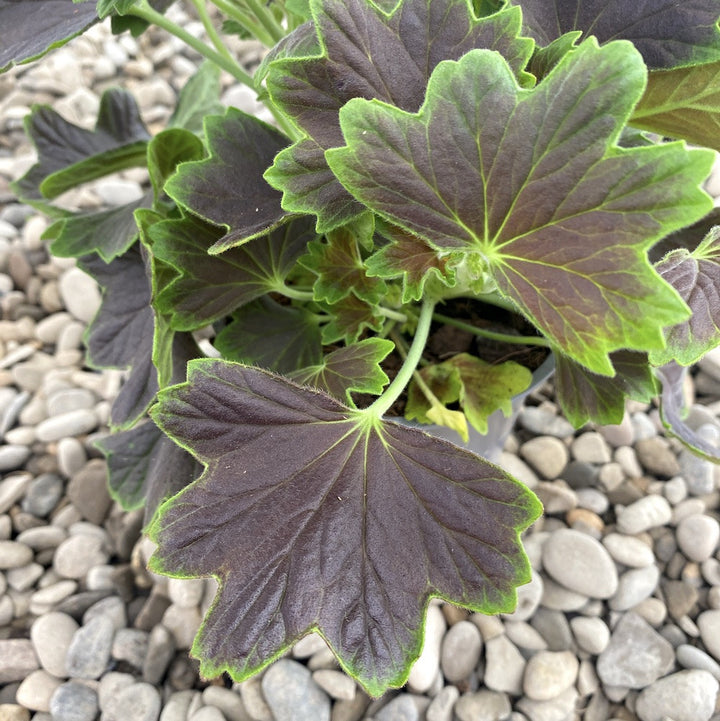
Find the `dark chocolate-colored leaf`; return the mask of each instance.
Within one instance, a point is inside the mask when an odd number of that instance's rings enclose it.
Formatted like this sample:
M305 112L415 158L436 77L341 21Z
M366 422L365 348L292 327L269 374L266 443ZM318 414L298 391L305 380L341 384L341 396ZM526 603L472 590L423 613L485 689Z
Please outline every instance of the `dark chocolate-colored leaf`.
M98 20L93 2L77 4L70 0L0 0L0 72L5 72L13 63L23 63L41 56L49 50L62 45L91 26Z
M203 119L209 115L220 115L223 111L223 106L219 101L221 91L220 74L220 69L209 61L204 61L196 72L184 85L179 94L178 101L173 113L168 121L168 128L181 128L199 134L203 133Z
M615 370L615 377L601 376L593 373L561 353L556 352L555 390L557 398L567 419L577 428L589 421L602 425L621 424L625 410L625 402L627 398L648 402L657 395L657 388L648 359L647 354L621 350L611 354L610 358Z
M515 72L520 75L532 52L532 43L526 38L518 38L522 19L516 9L506 10L480 20L475 17L468 0L403 0L389 13L368 0L317 0L310 5L323 52L319 57L281 58L271 64L267 80L268 89L273 100L308 136L279 154L273 167L264 175L273 186L283 191L283 207L289 212L315 213L318 218L318 232L324 232L348 221L364 210L337 182L327 168L323 155L325 150L343 144L337 112L351 98L379 98L408 111L416 111L422 103L428 78L436 65L442 60L459 58L470 49L483 47L503 53Z
M322 341L327 345L341 340L348 344L356 342L365 330L369 329L377 332L381 330L384 318L378 311L374 304L370 304L352 294L335 303L330 308L330 321L322 328Z
M158 389L157 374L152 362L154 317L151 305L151 287L144 260L137 245L108 264L97 256L86 256L77 264L98 282L102 289L102 305L86 332L87 364L95 368L131 369L129 374L112 406L110 420L112 426L123 429L130 427L140 419L152 402Z
M695 144L720 150L720 62L664 71L649 72L647 87L630 120L634 126L669 137L685 139Z
M511 0L512 4L522 6L525 30L541 45L547 45L565 33L580 29L586 36L594 35L601 43L621 39L630 40L642 54L649 68L669 68L713 61L720 58L720 33L717 26L720 10L719 0L645 0L638 2L623 0Z
M208 255L208 249L216 243L222 232L192 215L178 220L170 220L155 224L149 230L155 256L172 265L180 275L166 287L161 289L155 301L158 310L172 316L172 327L192 331L227 316L240 307L268 293L283 288L286 277L295 267L298 258L306 252L309 241L315 237L313 225L307 217L291 221L268 234L217 255Z
M690 450L696 454L716 463L720 463L720 450L702 437L685 422L686 406L684 395L684 378L688 369L673 362L654 370L662 385L661 404L661 416L663 424L668 432L679 440Z
M193 457L164 434L153 421L149 420L129 430L117 432L100 440L95 444L107 458L109 488L112 496L126 511L145 506L145 524L149 523L156 510L163 501L179 492L200 476L201 467Z
M321 363L291 373L289 377L298 383L323 390L342 402L353 405L351 392L379 395L388 382L388 377L379 365L395 346L389 339L369 338L364 340L342 347L323 356Z
M262 297L244 306L236 315L233 321L217 335L213 344L226 358L252 364L284 374L288 374L301 368L320 363L322 355L320 331L315 316L304 309L281 305L267 296Z
M655 266L661 276L676 289L692 311L692 316L685 322L666 329L667 345L665 349L653 352L650 357L653 364L661 366L673 361L685 366L695 363L706 353L720 343L720 226L716 226L692 253L682 247L671 252Z
M596 373L612 375L608 353L621 348L648 350L664 348L663 327L684 321L690 313L675 291L661 280L647 259L647 249L662 236L703 216L713 205L700 186L714 161L710 151L688 149L681 143L625 149L616 145L623 122L643 90L646 70L638 53L627 43L612 43L600 48L592 38L567 55L534 90L521 90L503 58L486 50L471 51L459 61L442 63L430 78L425 106L415 116L377 101L353 99L339 113L348 146L327 151L326 158L338 178L369 208L441 249L481 256L499 291L511 299L554 345Z
M145 164L146 144L150 137L141 119L135 100L129 92L119 89L111 89L102 94L95 130L90 131L68 122L48 106L36 106L26 121L26 131L37 150L38 160L22 178L12 184L13 191L24 201L44 208L43 199L53 197L68 189L131 165Z
M324 636L344 668L374 696L405 682L422 646L423 621L430 597L437 596L486 614L514 609L517 586L530 580L530 568L518 534L540 514L541 506L528 489L497 467L460 448L417 431L349 409L331 397L260 370L210 359L191 363L188 383L163 392L153 415L159 426L208 466L200 480L163 505L149 532L159 546L151 561L152 570L176 576L214 576L220 581L220 590L196 638L192 653L201 659L201 674L211 678L227 670L236 680L245 679L285 652L296 640L315 629Z
M137 239L138 231L134 216L134 211L152 204L152 194L147 194L136 201L117 207L102 211L76 214L58 220L45 231L43 238L53 240L50 249L53 254L60 257L79 257L90 254L96 253L107 263L126 252Z
M288 139L275 129L252 116L230 107L224 116L208 116L205 121L205 131L210 157L204 160L182 164L166 185L166 191L172 198L192 212L215 224L226 227L229 231L212 247L211 252L220 252L268 232L282 223L287 217L280 204L281 194L266 183L262 176L279 150L287 145Z

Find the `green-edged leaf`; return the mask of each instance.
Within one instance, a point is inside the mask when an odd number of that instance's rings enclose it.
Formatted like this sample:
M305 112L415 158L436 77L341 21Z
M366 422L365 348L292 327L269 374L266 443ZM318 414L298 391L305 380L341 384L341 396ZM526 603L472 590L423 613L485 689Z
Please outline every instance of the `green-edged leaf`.
M662 277L675 288L691 309L693 315L685 322L666 329L667 348L651 353L650 360L655 365L665 365L672 360L683 366L694 364L706 353L720 343L720 226L715 226L697 248L690 252L683 247L671 252L655 266Z
M716 463L720 463L720 450L702 437L685 422L686 408L683 390L683 379L688 369L673 362L654 370L662 385L661 404L661 418L667 432L679 440L690 450L696 454Z
M203 119L209 115L220 115L223 111L223 106L219 100L221 92L220 69L209 61L204 61L193 76L186 82L179 94L177 105L168 122L169 128L181 128L199 134L203 133Z
M180 577L213 575L221 587L192 647L204 676L213 677L227 670L236 680L245 679L285 652L296 640L315 629L326 639L342 665L370 694L379 695L388 687L402 685L421 650L424 615L433 595L487 614L512 610L516 602L516 586L530 580L530 568L518 536L542 511L533 494L499 468L458 447L397 424L372 420L325 395L259 370L211 359L192 363L188 383L164 392L153 414L157 424L208 467L200 480L163 505L149 532L159 546L151 561L152 570Z
M291 221L267 235L218 255L209 255L207 250L216 243L221 231L193 216L187 216L179 220L170 220L155 224L148 230L155 256L172 265L180 275L158 293L156 300L156 309L172 316L172 326L177 329L193 330L223 318L247 303L283 286L287 276L295 267L298 258L306 252L309 241L315 237L313 224L306 218Z
M302 385L310 386L325 391L342 402L354 406L351 396L352 392L380 395L388 381L388 377L379 365L394 348L394 343L388 340L377 338L370 338L341 348L324 355L320 363L294 372L289 375L291 379Z
M321 49L312 21L307 21L300 25L282 39L272 48L267 52L253 75L254 85L259 92L264 90L264 81L269 71L269 66L273 61L286 58L315 56L321 54Z
M37 150L39 161L21 178L12 184L13 191L25 202L45 207L44 198L52 198L70 188L132 165L145 165L146 147L149 135L140 117L138 108L131 94L121 89L111 89L102 94L95 130L90 131L68 122L48 106L36 106L26 120L26 131Z
M717 26L720 9L719 0L645 0L641 2L629 2L625 0L511 0L511 3L522 6L525 30L542 46L571 31L580 30L587 36L593 35L602 43L619 39L630 40L642 54L649 68L668 68L714 61L720 58L720 33Z
M136 246L106 265L98 256L85 256L77 264L98 282L102 289L102 305L86 332L87 364L95 368L109 368L130 369L130 373L113 404L110 416L110 425L122 429L129 428L141 418L153 400L158 389L157 374L152 362L154 317L151 305L151 287L140 248Z
M96 253L107 263L126 252L138 238L138 231L134 216L136 210L152 203L152 195L146 194L137 201L110 209L96 212L75 214L56 221L43 233L43 239L53 240L50 249L53 254L60 257L79 257L90 254Z
M236 315L232 322L217 335L213 344L226 358L251 364L284 374L288 374L301 368L318 364L322 358L320 332L315 317L304 309L281 305L268 297L264 296L242 308Z
M103 453L107 459L109 488L111 495L126 511L145 506L144 518L147 525L163 501L179 492L200 476L201 467L191 455L160 431L153 421L149 420L129 430L117 432L102 439L95 444Z
M164 187L166 182L175 172L180 163L192 161L198 161L204 158L205 154L203 143L193 132L180 128L169 128L157 134L150 142L147 149L147 166L154 194L156 205L164 196Z
M356 296L351 294L332 305L329 310L330 320L322 329L322 343L329 344L342 341L348 344L356 342L366 329L379 332L383 325L384 318L378 311L374 304L370 304Z
M557 398L567 419L577 428L588 422L604 425L620 424L625 411L625 402L627 398L642 401L649 401L657 395L657 388L648 359L647 354L621 350L611 354L610 358L615 370L615 377L602 376L592 373L560 352L555 352L556 366L554 383Z
M720 151L720 61L703 65L664 71L649 72L647 87L630 120L633 125L666 136L685 139L697 144Z
M303 265L318 275L313 288L315 299L333 304L352 293L371 304L377 303L387 290L384 282L375 277L370 277L367 273L356 235L349 225L329 232L323 240L315 240L308 246L309 254L303 261Z
M210 157L204 160L182 164L166 185L165 190L172 198L192 212L217 225L226 227L229 231L212 247L212 252L220 252L268 232L283 222L288 217L280 205L281 194L263 180L262 174L271 163L277 152L287 145L287 138L278 131L254 117L231 107L224 116L212 116L205 119L205 131Z
M480 47L498 50L520 76L532 50L532 43L526 38L518 38L522 19L517 9L506 10L486 18L476 19L467 0L401 0L390 14L368 0L312 0L311 8L322 50L320 57L281 58L271 64L266 84L274 101L308 136L281 153L265 177L275 187L283 191L283 207L289 212L315 213L318 218L318 232L324 232L347 222L364 210L334 178L323 157L324 150L344 144L337 117L340 109L351 98L379 98L408 111L417 111L423 100L427 81L434 67L442 60L459 58L469 50Z
M536 48L530 61L528 69L536 78L541 79L546 76L559 61L569 52L575 48L582 35L582 31L575 31L564 34L546 46Z
M408 388L408 395L405 410L405 418L409 420L416 420L421 423L429 424L435 421L427 415L435 400L444 406L457 402L460 398L462 382L458 368L444 363L427 365L419 371L419 375L431 394L427 394L416 380L412 381Z
M661 236L697 220L712 208L711 198L699 188L714 161L710 151L688 150L682 143L625 149L616 145L620 130L644 86L645 67L630 43L612 43L600 49L592 38L565 57L534 90L521 90L504 59L483 49L470 52L459 61L442 63L431 78L424 107L415 116L377 101L351 100L339 114L349 147L327 150L328 162L339 179L368 207L441 249L483 254L499 290L513 301L553 344L597 374L612 375L608 353L618 349L652 350L664 347L663 327L684 321L690 312L675 291L659 277L647 259L647 249Z
M381 231L390 241L365 261L368 275L384 278L393 278L402 277L403 288L402 303L408 303L421 299L427 281L434 279L451 288L455 282L455 272L452 266L452 254L442 253L421 238L394 226L387 226Z
M83 32L98 20L94 3L90 2L78 5L69 0L0 0L0 72L7 70L12 64L26 62L40 57L49 50L63 45L73 37Z

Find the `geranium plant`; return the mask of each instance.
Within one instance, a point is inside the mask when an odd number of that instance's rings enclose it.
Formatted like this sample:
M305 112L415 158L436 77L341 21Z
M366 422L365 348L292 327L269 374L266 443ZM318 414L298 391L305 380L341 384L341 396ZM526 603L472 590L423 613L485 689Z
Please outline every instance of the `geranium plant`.
M661 389L667 426L700 453L715 455L682 421L681 371L720 343L720 241L711 197L702 189L720 145L720 2L716 0L579 0L214 0L222 26L201 0L192 3L207 29L208 44L191 36L162 14L165 4L143 0L100 0L96 6L61 0L0 0L0 66L31 59L109 14L115 30L139 33L151 22L167 28L209 59L181 92L167 128L151 138L130 95L119 88L104 93L94 131L77 128L48 107L35 107L26 123L39 160L14 186L18 197L54 218L46 233L52 253L71 257L103 287L103 303L87 334L88 364L128 369L127 379L111 411L112 434L103 441L113 495L129 509L146 503L150 535L158 544L152 568L173 576L215 576L221 587L193 646L204 674L246 678L313 629L325 638L343 667L373 695L404 683L422 645L423 614L433 596L485 613L511 611L530 571L519 535L542 511L533 494L498 467L459 446L393 420L393 414L453 428L461 441L472 427L484 434L489 416L529 386L532 374L510 347L554 355L557 399L574 425L620 423L626 397L651 400ZM80 213L54 202L65 190L135 165L148 168L147 195L120 208ZM219 68L253 88L277 121L273 126L219 102ZM269 52L252 75L238 65L222 38L238 33L264 42ZM446 353L441 344L444 328L459 329L466 346ZM199 349L198 332L212 339L212 358Z

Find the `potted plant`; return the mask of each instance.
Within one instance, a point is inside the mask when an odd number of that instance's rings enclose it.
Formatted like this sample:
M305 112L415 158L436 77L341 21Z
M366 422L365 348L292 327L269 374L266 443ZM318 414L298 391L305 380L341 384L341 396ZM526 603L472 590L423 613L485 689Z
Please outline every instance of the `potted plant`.
M96 8L63 0L0 2L0 65L32 58L110 13L115 30L137 32L154 22L187 41L209 60L183 90L167 129L151 138L128 92L107 90L92 132L73 126L48 107L35 107L26 122L39 162L13 186L18 197L54 218L46 233L53 253L70 256L103 287L103 303L87 334L89 364L129 369L128 378L111 411L113 434L103 441L114 496L128 508L147 504L150 536L158 543L152 569L174 576L216 576L221 587L193 647L205 676L249 677L313 629L323 635L345 669L372 695L402 684L421 649L426 604L435 596L484 613L510 611L531 571L519 535L542 511L533 494L498 467L461 447L391 420L393 414L446 427L466 439L469 427L484 435L491 414L510 411L512 397L527 391L535 367L555 362L557 399L573 424L620 422L626 397L648 400L661 392L667 426L701 453L714 453L683 424L680 374L720 341L718 237L712 200L701 187L713 166L720 83L720 8L715 0L630 4L552 0L275 0L212 0L224 15L223 32L254 36L270 49L252 77L234 61L203 2L195 2L211 44L188 35L146 0L100 0ZM67 189L133 165L148 167L150 184L144 198L118 209L75 213L52 202ZM277 121L274 126L219 103L219 67L255 89ZM54 24L17 9L52 8ZM198 347L198 332L211 328L213 350Z

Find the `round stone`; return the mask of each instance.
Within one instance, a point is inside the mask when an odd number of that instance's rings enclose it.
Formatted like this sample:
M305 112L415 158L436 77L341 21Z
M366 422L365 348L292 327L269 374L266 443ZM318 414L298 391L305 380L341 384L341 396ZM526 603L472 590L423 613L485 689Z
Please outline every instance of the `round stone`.
M486 690L481 690L474 693L465 694L457 700L454 710L459 721L472 721L496 719L506 719L511 718L511 707L510 700L507 694ZM448 720L453 718L449 715Z
M564 587L591 598L610 598L617 591L618 579L616 567L606 549L596 540L587 534L571 529L559 529L550 535L543 547L542 559L544 567L548 574Z
M99 308L101 301L100 293L96 281L77 267L72 267L63 273L59 281L59 288L61 297L68 311L78 320L86 324L90 322Z
M629 535L635 535L652 528L669 524L672 518L672 509L667 500L663 496L652 494L643 497L617 512L617 527L620 532Z
M712 556L720 540L720 525L716 519L704 514L694 514L684 518L678 525L676 532L676 538L680 549L689 560L701 563Z
M79 627L76 621L68 615L60 612L50 612L38 618L33 624L30 631L30 636L42 667L50 673L59 678L64 678L68 676L66 658L73 636Z
M0 447L0 471L4 472L17 469L23 466L29 458L31 454L31 449L25 445L11 444L7 444Z
M89 679L98 679L108 667L115 630L112 620L103 616L98 616L91 619L75 632L69 647L67 657L67 666L69 675L76 678Z
M175 650L175 644L172 634L163 626L160 624L153 628L149 635L147 651L142 667L143 673L143 680L149 683L156 685L160 684L173 658Z
M712 674L720 682L720 665L706 653L695 646L687 644L682 644L676 648L676 656L679 663L684 667L690 669L705 670Z
M442 642L441 653L441 666L445 679L451 683L457 682L468 678L478 664L482 648L482 637L477 627L469 621L461 621L450 627Z
M199 606L203 596L204 590L204 579L192 579L170 578L168 582L168 596L175 605L185 608L191 608Z
M571 450L573 456L577 461L594 464L604 464L608 463L612 460L610 449L605 439L600 432L585 432L572 441Z
M213 706L221 710L227 721L248 721L248 715L239 693L223 687L210 685L202 693L202 699L205 704L209 706ZM346 678L345 674L341 674Z
M103 721L126 721L131 718L135 721L157 721L161 707L161 698L157 689L148 683L134 683L125 687L115 696L110 699L103 709Z
M555 698L575 683L579 668L579 662L575 655L569 651L556 652L548 651L540 651L532 656L527 663L523 680L523 690L526 696L535 700L545 701Z
M317 685L312 679L310 671L299 662L288 659L281 659L267 669L261 681L262 689L266 701L276 721L330 721L330 699Z
M418 708L412 697L408 694L403 693L392 699L375 714L376 721L420 721L420 716Z
M520 455L539 473L546 479L554 479L560 476L568 461L568 449L560 439L550 436L539 436L525 442L520 448Z
M27 708L35 711L46 712L50 710L51 697L61 682L58 678L42 669L32 672L25 678L17 689L15 697L18 703Z
M313 673L312 677L316 684L333 698L338 699L352 700L356 696L357 687L354 680L342 672L332 669L319 669Z
M609 643L610 637L610 632L608 626L602 619L595 617L576 616L570 620L570 624L573 634L578 645L581 649L593 655L597 655L603 652Z
M58 504L64 492L64 485L62 479L57 475L53 473L44 473L37 477L29 486L22 503L23 510L40 518L46 517Z
M408 681L409 686L416 692L422 693L429 690L438 673L440 661L440 653L441 645L446 628L445 619L439 607L433 604L429 606L426 619L424 644L420 656L411 669Z
M59 686L55 691L50 701L50 711L52 715L53 721L94 721L98 712L98 699L96 691L84 684L76 681L70 681Z
M702 642L709 653L716 659L720 661L720 609L713 609L705 611L699 615L696 622L701 635Z
M666 478L671 478L680 474L680 467L677 459L675 455L669 447L666 440L658 436L650 438L642 439L636 442L635 449L639 461L646 470L653 475Z
M60 440L61 438L86 434L96 429L98 425L98 418L94 411L89 409L81 409L50 417L39 423L36 429L36 434L39 441L47 443Z
M82 579L91 567L107 563L109 555L105 548L103 539L98 536L83 533L76 535L72 535L59 545L54 556L54 569L60 576L70 579Z
M641 721L660 721L670 717L675 721L708 721L714 713L718 690L718 681L709 672L702 670L685 670L657 680L641 692L636 700L635 711Z
M639 538L634 536L616 533L610 533L603 538L602 542L614 560L622 565L634 568L640 568L654 564L655 558L652 548L646 543Z
M517 695L522 694L522 683L526 662L515 645L504 635L499 635L487 640L485 651L486 664L484 678L485 686L492 690Z
M562 438L568 437L574 435L574 428L567 420L547 409L538 407L527 406L522 409L519 417L519 421L522 426L536 435L547 435Z
M3 539L0 543L0 570L4 570L26 566L33 561L33 553L32 549L23 543Z
M526 621L532 616L540 603L543 595L544 587L543 577L538 573L533 573L530 582L517 588L517 593L518 601L514 612L510 614L504 614L505 618L515 621Z
M617 590L609 602L610 608L615 611L623 611L632 608L650 596L656 588L660 577L660 572L657 566L651 565L640 568L630 569L620 576Z

